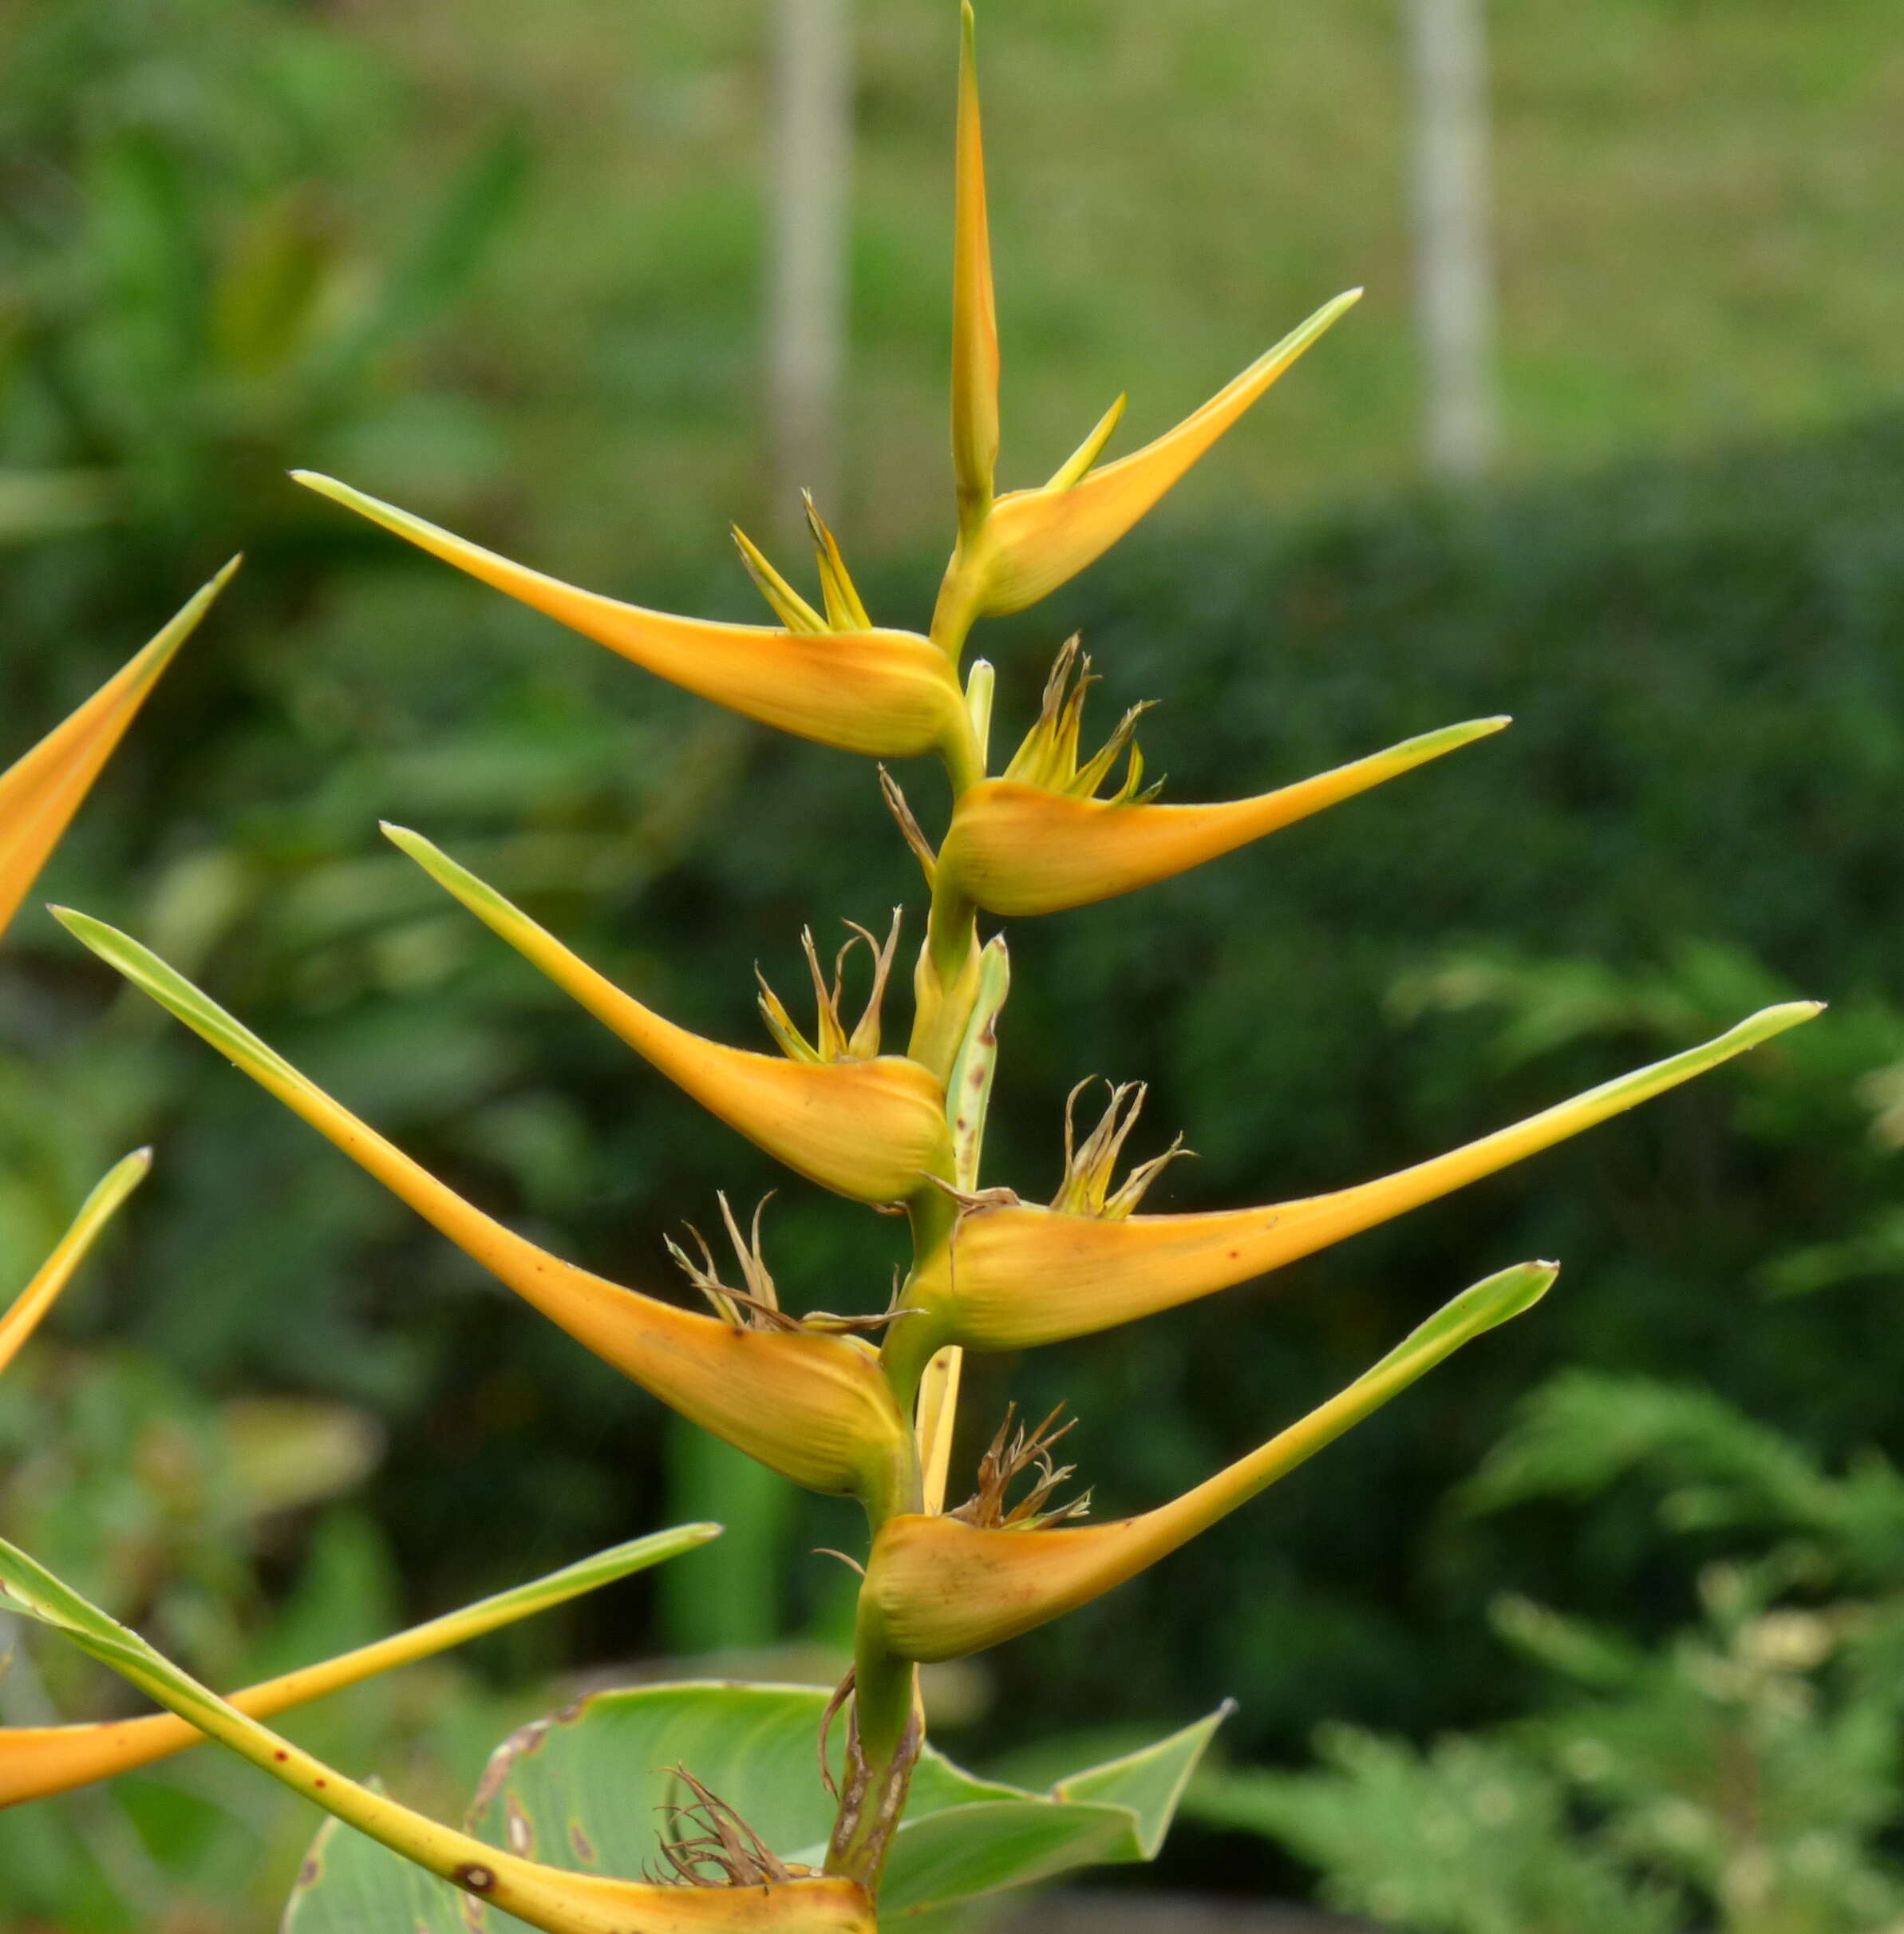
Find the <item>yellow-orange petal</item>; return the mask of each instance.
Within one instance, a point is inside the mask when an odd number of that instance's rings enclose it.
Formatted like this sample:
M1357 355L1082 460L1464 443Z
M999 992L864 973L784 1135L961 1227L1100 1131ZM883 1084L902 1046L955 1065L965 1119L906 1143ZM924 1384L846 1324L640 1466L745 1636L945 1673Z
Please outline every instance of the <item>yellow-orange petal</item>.
M93 1191L69 1228L29 1283L0 1318L0 1371L4 1371L54 1304L113 1215L150 1170L152 1151L141 1149L120 1161Z
M503 558L387 504L314 473L295 472L295 480L674 684L766 725L818 742L875 757L898 757L940 751L954 763L966 757L971 730L954 669L938 647L914 634L883 630L815 634L680 618L590 593Z
M816 1490L883 1500L907 1493L911 1467L911 1438L874 1352L858 1339L804 1332L736 1331L725 1323L625 1288L543 1252L472 1206L331 1098L151 951L102 923L58 908L57 916L81 940L362 1166L472 1259L598 1355L693 1422L798 1483Z
M1166 1506L1135 1518L1090 1527L986 1531L949 1517L909 1514L889 1521L875 1536L862 1612L892 1656L924 1663L962 1657L1027 1631L1106 1592L1166 1556L1315 1453L1473 1338L1523 1311L1543 1296L1558 1272L1552 1264L1523 1264L1475 1285L1439 1312L1347 1390L1261 1447Z
M0 777L0 934L3 932L82 801L159 678L239 565L235 558L190 600L164 629L89 700Z
M957 129L952 381L952 446L962 529L974 530L991 506L999 441L1000 351L996 317L975 47L975 19L970 0L963 0Z
M994 503L982 536L962 565L982 587L981 612L996 615L1016 611L1035 603L1087 567L1128 532L1277 379L1361 297L1357 289L1333 299L1184 421L1136 453L1090 472L1068 487L1011 492Z
M1001 778L985 780L961 793L937 862L939 881L954 881L969 902L1003 917L1057 912L1116 896L1187 871L1500 730L1510 722L1503 717L1470 722L1428 734L1315 777L1249 799L1211 805L1118 804L1074 797Z
M671 1887L549 1868L447 1827L344 1775L220 1699L18 1549L0 1540L0 1583L9 1603L57 1631L141 1691L286 1787L469 1896L472 1911L484 1904L551 1934L877 1934L871 1901L857 1884L837 1879L803 1880L749 1889Z
M942 1085L923 1066L905 1058L887 1054L865 1060L796 1061L712 1042L668 1022L589 967L508 900L415 833L385 825L387 836L476 916L697 1102L800 1174L853 1199L880 1204L903 1200L918 1192L927 1175L951 1176L950 1135Z
M1799 1002L1763 1011L1714 1039L1625 1075L1473 1142L1374 1181L1315 1196L1237 1211L1103 1220L1026 1204L975 1209L960 1220L951 1250L937 1256L914 1283L908 1300L930 1313L911 1347L930 1339L994 1351L1025 1349L1096 1333L1230 1287L1292 1262L1513 1165L1689 1080L1817 1015L1819 1004Z
M652 1534L382 1640L233 1694L228 1703L250 1718L262 1720L385 1673L432 1656L681 1554L720 1535L717 1525L693 1525ZM205 1742L203 1734L183 1718L167 1713L117 1721L47 1726L0 1728L0 1809L131 1772Z

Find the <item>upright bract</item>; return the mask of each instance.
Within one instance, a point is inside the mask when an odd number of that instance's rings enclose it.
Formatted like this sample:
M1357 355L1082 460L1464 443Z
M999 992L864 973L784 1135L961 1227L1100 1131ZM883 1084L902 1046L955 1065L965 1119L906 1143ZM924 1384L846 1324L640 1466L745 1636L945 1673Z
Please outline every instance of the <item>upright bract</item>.
M882 1008L902 929L851 927L829 979L810 929L802 938L817 1001L810 1034L763 981L759 1003L777 1054L708 1042L664 1018L417 833L385 831L433 880L697 1103L814 1185L907 1219L913 1253L890 1299L862 1283L855 1314L788 1309L768 1264L760 1226L717 1198L740 1279L729 1281L699 1235L670 1245L706 1312L626 1289L533 1245L429 1173L139 943L83 915L61 913L70 931L536 1310L681 1415L801 1485L855 1497L869 1523L851 1671L824 1715L808 1779L830 1795L824 1826L793 1804L788 1772L755 1793L773 1818L756 1830L722 1794L745 1755L679 1770L665 1876L609 1875L546 1760L541 1829L510 1788L500 1846L436 1825L283 1744L257 1722L288 1699L278 1683L220 1702L18 1553L0 1545L0 1588L181 1716L434 1878L414 1916L393 1892L363 1914L315 1860L293 1934L327 1886L352 1934L492 1927L488 1909L568 1934L753 1928L863 1934L885 1881L895 1924L1089 1857L1148 1858L1215 1721L1040 1796L971 1780L928 1754L917 1667L995 1646L1105 1593L1215 1526L1471 1341L1533 1307L1556 1279L1556 1264L1523 1262L1476 1282L1334 1397L1171 1502L1093 1525L1053 1453L1070 1425L1003 1422L980 1460L970 1496L951 1482L964 1350L1013 1352L1098 1332L1238 1283L1495 1173L1760 1045L1819 1011L1803 1002L1769 1008L1720 1035L1399 1173L1298 1200L1172 1216L1138 1213L1145 1191L1177 1145L1119 1176L1143 1090L1116 1086L1100 1121L1080 1137L1065 1107L1065 1175L1049 1204L1031 1204L982 1177L984 1137L1013 970L1002 935L980 931L981 916L1049 916L1163 881L1211 860L1274 868L1246 848L1302 819L1500 731L1507 718L1399 721L1387 751L1347 746L1333 771L1219 804L1162 803L1144 781L1133 708L1094 752L1083 749L1088 664L1076 639L1060 647L1039 713L1002 770L990 769L993 669L958 670L978 619L1025 608L1070 579L1134 525L1354 302L1329 301L1190 417L1129 456L1104 462L1121 400L1043 487L998 492L1000 358L972 6L960 6L951 429L956 540L928 636L875 625L832 533L809 501L817 602L738 532L741 558L779 623L745 627L672 616L579 590L341 484L301 472L299 481L658 675L762 723L839 749L888 759L936 754L950 780L951 809L936 844L886 771L880 788L930 888L907 1051L883 1047ZM100 1766L101 1741L41 1742L43 1780L58 1766ZM871 959L871 992L856 1021L842 1007L848 959L863 942ZM768 1722L715 1718L734 1687L692 1688L710 1738ZM163 1719L109 1742L115 1753L180 1743L184 1729ZM499 1756L486 1801L548 1742L547 1729ZM343 1659L297 1680L299 1691L343 1683L363 1662ZM913 1774L932 1769L909 1816Z
M235 558L183 608L126 666L66 720L0 775L0 933L3 933L69 821L163 672L239 565Z

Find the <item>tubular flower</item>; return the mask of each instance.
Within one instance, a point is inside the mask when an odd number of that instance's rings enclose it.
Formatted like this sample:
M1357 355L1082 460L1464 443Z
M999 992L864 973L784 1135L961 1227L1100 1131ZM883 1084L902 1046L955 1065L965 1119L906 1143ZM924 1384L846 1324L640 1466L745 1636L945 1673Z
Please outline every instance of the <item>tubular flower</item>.
M680 1527L626 1544L536 1580L374 1643L248 1688L231 1697L235 1709L256 1720L297 1707L387 1671L430 1657L694 1548L720 1534L720 1526L703 1524ZM158 1714L108 1722L0 1730L0 1808L56 1794L147 1766L205 1742L199 1729L175 1714Z
M551 1934L737 1934L765 1929L775 1934L876 1934L870 1897L855 1882L839 1879L798 1879L766 1887L675 1887L560 1870L519 1857L433 1821L370 1788L351 1781L210 1691L15 1548L0 1541L0 1587L7 1605L52 1627L171 1711L346 1823L480 1902Z
M1023 1633L1113 1588L1180 1547L1306 1460L1474 1338L1531 1307L1556 1279L1556 1265L1529 1262L1499 1273L1462 1293L1341 1394L1251 1453L1169 1505L1137 1517L1086 1528L982 1529L951 1516L907 1515L889 1521L875 1537L862 1611L870 1630L894 1658L923 1663L962 1657Z
M960 768L970 765L970 726L954 668L938 647L918 635L860 626L848 629L780 628L690 619L654 611L583 591L510 561L401 510L326 477L297 471L294 479L667 680L765 725L843 749L880 757L907 757L938 750Z
M6 1370L59 1298L111 1217L151 1169L152 1151L143 1149L122 1159L89 1195L73 1223L30 1282L0 1319L0 1372Z
M1164 880L1233 850L1502 729L1510 721L1495 717L1444 728L1309 780L1251 798L1205 805L1159 805L1132 793L1143 769L1132 746L1130 774L1117 796L1106 801L1075 789L1088 778L1092 788L1111 763L1100 754L1063 784L1035 783L1009 776L982 781L961 793L937 860L935 877L942 892L1004 917L1045 914L1106 900ZM1134 722L1128 717L1106 749L1115 758Z
M849 1038L839 1026L837 984L830 995L814 966L823 1011L819 1049L799 1037L776 1000L766 1008L769 1026L794 1058L760 1054L709 1042L666 1021L583 963L511 903L414 833L386 825L386 835L464 906L698 1103L799 1173L853 1199L879 1204L903 1200L917 1192L929 1174L950 1174L950 1140L942 1087L926 1068L904 1057L878 1055L878 1002L896 940L875 955L875 1000Z
M341 1106L148 950L101 923L61 908L57 915L80 939L353 1158L472 1258L582 1343L687 1418L799 1484L820 1492L850 1493L870 1501L903 1495L910 1482L910 1438L873 1350L855 1337L798 1331L742 1329L628 1290L552 1256L480 1212Z
M1050 1208L1014 1202L991 1206L983 1197L958 1221L950 1249L936 1256L911 1285L907 1302L931 1314L919 1337L991 1351L1016 1351L1099 1332L1234 1285L1294 1261L1512 1165L1689 1080L1818 1014L1819 1004L1799 1002L1763 1011L1713 1040L1629 1074L1471 1143L1385 1177L1328 1194L1242 1210L1172 1216L1129 1213L1159 1163L1148 1163L1108 1197L1108 1162L1131 1121L1112 1113L1068 1167L1067 1189Z
M172 620L92 698L0 776L0 934L3 932L85 797L159 678L238 568L240 560L234 559L189 601Z
M1014 612L1037 602L1090 564L1129 531L1313 342L1360 299L1360 289L1336 297L1182 422L1134 454L1095 469L1125 407L1121 397L1045 487L992 496L999 442L998 392L1000 366L972 6L963 3L958 127L954 251L952 442L960 521L959 543L942 588L933 635L961 639L976 618Z

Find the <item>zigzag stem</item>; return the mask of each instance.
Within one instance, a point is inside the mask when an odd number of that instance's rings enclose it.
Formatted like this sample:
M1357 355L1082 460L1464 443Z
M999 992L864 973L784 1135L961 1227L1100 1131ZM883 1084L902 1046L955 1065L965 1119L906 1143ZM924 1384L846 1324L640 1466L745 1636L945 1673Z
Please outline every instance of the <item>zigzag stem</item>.
M913 1772L924 1745L926 1723L914 1663L895 1658L883 1643L883 1623L863 1599L855 1639L847 1772L825 1869L875 1892L909 1795ZM917 1009L908 1053L947 1081L947 1107L955 1133L958 1186L969 1189L976 1181L984 1125L983 1107L962 1119L959 1085L950 1078L985 994L974 905L950 884L934 880L926 939L915 978ZM915 1415L925 1510L942 1509L945 1469L957 1418L958 1351L947 1351L935 1378L926 1375L933 1353L894 1347L911 1325L893 1324L881 1361L903 1414ZM914 1260L908 1285L949 1245L958 1211L952 1196L929 1187L908 1203ZM954 798L986 775L982 740L976 734L974 764L944 761ZM958 664L976 607L948 626L935 621L933 639ZM922 1314L914 1321L922 1328L933 1320Z

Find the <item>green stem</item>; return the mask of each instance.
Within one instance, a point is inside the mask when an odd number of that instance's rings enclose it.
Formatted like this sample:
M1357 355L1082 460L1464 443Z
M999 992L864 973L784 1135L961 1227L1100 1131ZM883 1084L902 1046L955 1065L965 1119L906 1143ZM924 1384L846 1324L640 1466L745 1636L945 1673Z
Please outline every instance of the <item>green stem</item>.
M925 1741L916 1665L896 1657L887 1646L879 1608L863 1592L859 1604L846 1775L825 1869L875 1892ZM926 941L917 974L917 1010L908 1054L950 1080L982 1002L984 983L974 904L954 886L934 884ZM971 568L971 554L982 535L982 514L962 535L934 616L931 635L956 666L979 607L982 574ZM881 1362L903 1416L915 1412L925 1370L943 1341L941 1320L923 1311L894 1324L888 1331ZM922 1263L939 1254L950 1240L958 1209L954 1200L940 1190L926 1187L909 1203L915 1280ZM968 716L965 730L942 749L954 798L986 775L982 727ZM976 1173L982 1109L959 1165L961 1180ZM914 1440L912 1461L914 1493L905 1509L922 1510L918 1448ZM867 1507L876 1536L888 1501L868 1500Z
M875 1894L894 1836L903 1817L913 1774L924 1745L924 1719L918 1696L917 1667L895 1657L886 1647L879 1615L863 1596L855 1647L855 1680L846 1774L824 1871L851 1879Z

